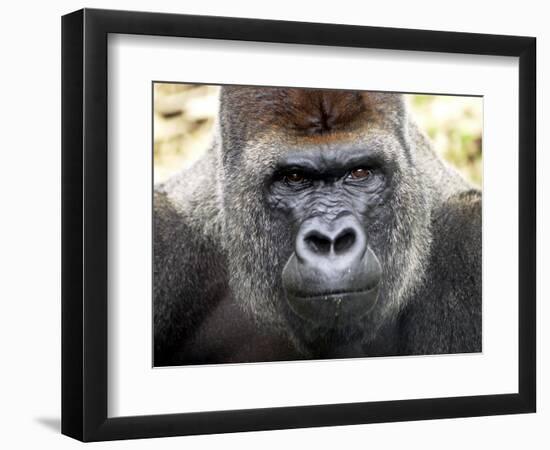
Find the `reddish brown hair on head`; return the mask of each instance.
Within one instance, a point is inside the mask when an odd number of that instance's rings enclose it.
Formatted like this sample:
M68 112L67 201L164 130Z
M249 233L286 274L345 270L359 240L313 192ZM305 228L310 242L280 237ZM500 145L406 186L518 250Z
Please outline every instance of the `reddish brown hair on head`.
M323 134L347 128L367 111L367 106L361 93L353 91L336 91L301 89L278 89L274 96L273 103L272 117L276 124L293 129L302 134L309 135Z
M370 92L293 88L255 87L230 87L225 89L226 95L230 97L233 105L239 105L235 109L240 112L253 111L258 123L268 129L278 128L300 136L323 137L333 133L349 131L362 124L373 121L376 115L375 102ZM240 126L246 126L241 121Z

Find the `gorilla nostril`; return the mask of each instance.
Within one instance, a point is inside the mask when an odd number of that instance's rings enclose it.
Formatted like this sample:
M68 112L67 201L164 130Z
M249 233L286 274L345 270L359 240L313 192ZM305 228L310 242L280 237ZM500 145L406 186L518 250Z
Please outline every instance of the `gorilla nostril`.
M356 234L354 230L347 229L340 233L337 237L334 242L334 250L336 254L344 253L348 251L348 250L352 248L356 241Z
M308 248L315 253L322 254L326 254L330 253L331 245L332 243L330 239L316 232L312 232L305 237L305 242Z

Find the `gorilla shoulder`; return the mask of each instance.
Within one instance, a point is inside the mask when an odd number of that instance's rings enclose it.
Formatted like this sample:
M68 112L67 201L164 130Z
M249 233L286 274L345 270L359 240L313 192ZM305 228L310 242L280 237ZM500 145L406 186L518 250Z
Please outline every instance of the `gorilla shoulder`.
M214 308L219 300L227 290L227 277L225 259L220 241L221 234L218 229L217 211L213 203L211 190L207 184L202 186L202 190L198 188L202 177L194 177L184 171L169 182L155 188L153 220L154 250L154 275L153 280L154 300L154 319L155 365L163 365L174 363L174 352L186 341L193 336L197 328ZM197 169L204 163L198 162Z
M481 255L482 235L481 193L473 189L452 195L434 212L433 225L433 240L429 267L422 287L401 313L401 354L431 354L481 352L481 319L482 259Z

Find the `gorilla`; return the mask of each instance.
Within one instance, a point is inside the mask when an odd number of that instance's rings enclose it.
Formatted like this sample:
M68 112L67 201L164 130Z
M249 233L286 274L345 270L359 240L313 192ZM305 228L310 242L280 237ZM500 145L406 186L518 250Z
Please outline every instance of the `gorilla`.
M287 88L224 86L221 91L219 116L213 145L195 165L154 188L154 280L153 305L155 366L452 353L481 352L481 194L439 159L407 110L402 95L394 93Z

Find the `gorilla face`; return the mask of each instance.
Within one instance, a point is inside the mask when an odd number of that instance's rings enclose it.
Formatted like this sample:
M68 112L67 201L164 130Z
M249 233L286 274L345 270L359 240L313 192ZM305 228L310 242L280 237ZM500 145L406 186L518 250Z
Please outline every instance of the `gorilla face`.
M423 175L415 165L416 151L409 138L409 123L399 94L312 91L305 89L223 87L221 104L220 138L223 143L218 176L222 182L219 189L223 206L223 244L227 259L230 289L239 305L262 326L288 336L299 347L316 355L329 354L330 347L353 342L367 343L375 339L382 327L397 316L405 301L423 280L431 240L429 207Z
M380 261L370 236L368 224L377 221L378 207L388 193L389 168L375 151L338 144L303 150L289 151L278 161L268 189L268 204L287 218L293 231L294 249L282 272L282 281L287 300L292 311L304 320L325 327L333 328L359 320L374 308L378 298L382 274Z

